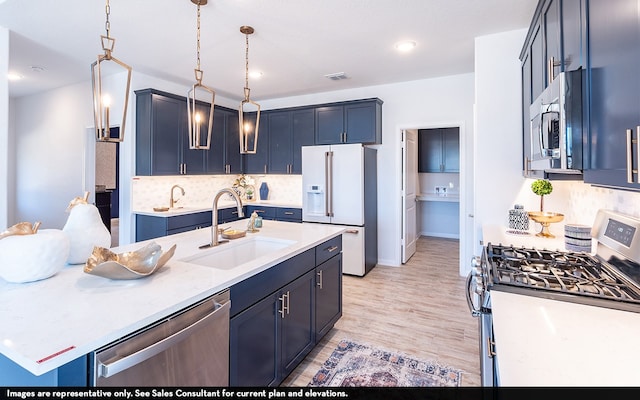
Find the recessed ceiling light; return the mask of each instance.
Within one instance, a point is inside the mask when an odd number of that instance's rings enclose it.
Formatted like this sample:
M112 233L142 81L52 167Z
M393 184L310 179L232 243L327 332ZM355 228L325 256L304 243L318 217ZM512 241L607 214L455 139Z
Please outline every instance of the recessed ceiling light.
M402 41L395 44L395 47L398 51L403 52L408 52L414 49L417 45L418 44L414 41L408 40L406 41Z
M31 71L36 73L40 73L46 70L44 69L46 68L39 66L30 66Z
M9 81L17 81L22 79L22 76L16 73L8 73L7 77Z
M334 73L323 75L327 78L335 81L339 80L348 79L347 75L343 72L337 72L335 73Z
M249 74L250 77L256 79L258 79L262 77L263 75L264 74L260 71L251 71Z

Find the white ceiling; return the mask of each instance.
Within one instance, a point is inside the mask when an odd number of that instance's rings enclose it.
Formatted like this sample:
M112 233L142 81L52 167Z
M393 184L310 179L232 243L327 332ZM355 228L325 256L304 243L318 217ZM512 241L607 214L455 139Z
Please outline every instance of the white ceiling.
M214 88L222 96L239 100L243 97L245 70L245 37L238 29L243 25L253 26L256 32L249 37L249 69L262 71L264 77L249 81L252 100L266 99L474 72L474 37L528 27L538 0L209 0L207 5L201 7L201 68L204 72L203 84ZM105 0L0 0L0 25L10 30L10 71L24 76L20 81L9 81L9 96L18 97L90 79L90 64L101 54L100 35L105 34ZM133 70L187 85L193 84L196 61L196 5L189 0L110 0L111 37L117 39L113 56L132 66ZM394 43L406 39L416 40L417 46L411 54L400 54L394 48ZM344 71L348 79L333 81L323 75ZM44 68L41 72L33 71L33 66Z

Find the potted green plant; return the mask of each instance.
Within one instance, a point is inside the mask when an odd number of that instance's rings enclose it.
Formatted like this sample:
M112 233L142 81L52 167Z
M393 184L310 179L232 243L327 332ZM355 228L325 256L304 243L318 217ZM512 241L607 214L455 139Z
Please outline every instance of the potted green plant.
M540 196L540 212L544 212L544 196L549 194L553 191L553 187L550 181L543 179L538 179L532 183L531 188L534 193Z

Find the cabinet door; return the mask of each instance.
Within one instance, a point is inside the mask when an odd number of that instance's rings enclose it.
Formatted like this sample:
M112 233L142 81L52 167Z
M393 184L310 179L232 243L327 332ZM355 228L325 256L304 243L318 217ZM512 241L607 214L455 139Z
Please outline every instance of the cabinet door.
M182 106L184 110L184 129L178 134L181 136L182 148L182 152L183 174L191 175L198 174L203 174L207 172L206 167L207 156L208 150L194 149L189 149L189 131L186 99ZM205 137L208 129L208 120L210 105L206 104L196 104L196 108L202 117L203 123L201 127L202 136Z
M302 146L313 145L314 141L315 115L314 109L310 108L311 109L298 110L292 112L292 121L293 151L291 173L296 174L302 174L302 163L301 150Z
M635 139L640 123L640 75L637 70L640 63L640 32L638 20L638 0L614 0L610 1L589 1L589 27L588 25L590 69L588 73L590 82L590 142L591 148L588 169L584 171L584 179L585 183L633 188L639 188L638 183L629 183L627 177L627 162L633 161L632 169L638 169L637 159L638 155L634 150L630 161L627 156L628 146L636 147L626 141L626 130L631 129ZM638 182L638 174L632 174L632 181Z
M239 122L237 113L231 112L226 112L225 149L225 162L227 166L227 173L232 174L238 174L242 173L242 157L240 153L239 141Z
M459 128L442 128L442 140L443 162L443 172L459 172Z
M342 314L342 253L316 267L316 285L315 289L316 303L316 342L322 338L333 326Z
M288 174L292 163L292 154L293 150L291 117L291 113L287 111L274 112L269 115L269 172L273 173Z
M419 158L418 162L419 172L429 172L434 173L441 172L443 163L442 154L442 130L438 128L433 129L423 129L419 130L418 142Z
M560 9L559 4L562 2L558 0L549 0L545 6L542 16L544 27L545 59L547 66L552 59L555 66L544 69L546 81L544 87L548 86L548 84L558 73L562 71L562 59L560 39L561 34L560 21Z
M542 92L546 86L545 79L546 75L545 74L546 64L543 49L543 35L539 22L534 28L534 32L530 45L531 68L531 74L532 100L535 100Z
M562 0L562 32L563 54L563 71L572 71L586 67L585 56L585 49L583 43L586 43L584 20L584 0Z
M181 155L182 151L182 139L181 134L185 134L186 120L186 104L176 99L153 94L152 97L152 128L151 132L152 152L152 166L151 175L176 175L180 174L180 165L182 161Z
M345 140L346 143L376 143L376 107L375 103L359 103L359 104L344 105L345 125L345 131L346 135Z
M225 173L225 136L227 120L225 111L218 108L214 108L214 121L212 133L211 145L209 150L207 153L207 170L209 174L221 174Z
M256 154L248 154L244 155L244 173L249 174L265 174L270 172L268 168L269 154L270 128L269 130L269 113L265 112L261 112L260 118L259 129L258 142Z
M230 386L234 387L241 386L251 386L264 387L276 385L279 378L279 368L277 364L276 354L279 349L279 340L277 326L280 317L276 310L280 303L277 295L272 295L265 298L230 320Z
M342 143L342 139L344 131L344 110L343 106L328 106L324 107L318 107L315 111L315 122L316 126L315 133L315 144L337 144Z
M281 357L282 377L286 377L312 349L315 343L314 322L315 292L315 272L311 270L282 289L280 297L279 319L281 324Z

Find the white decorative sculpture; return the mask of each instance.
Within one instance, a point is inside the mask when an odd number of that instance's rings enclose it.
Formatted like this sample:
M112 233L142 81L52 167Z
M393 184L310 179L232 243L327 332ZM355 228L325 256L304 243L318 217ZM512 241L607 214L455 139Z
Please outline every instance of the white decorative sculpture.
M50 229L38 230L39 223L34 224L31 229L25 229L31 224L23 222L10 228L0 235L0 277L8 282L15 283L31 282L48 278L56 274L66 265L70 247L70 243L66 234L58 229Z
M70 203L66 211L70 213L63 230L67 235L70 242L70 250L68 260L68 264L84 264L91 255L94 247L97 246L107 248L111 247L111 236L108 230L103 223L96 205L86 203L90 192L86 192L84 197L76 197Z

